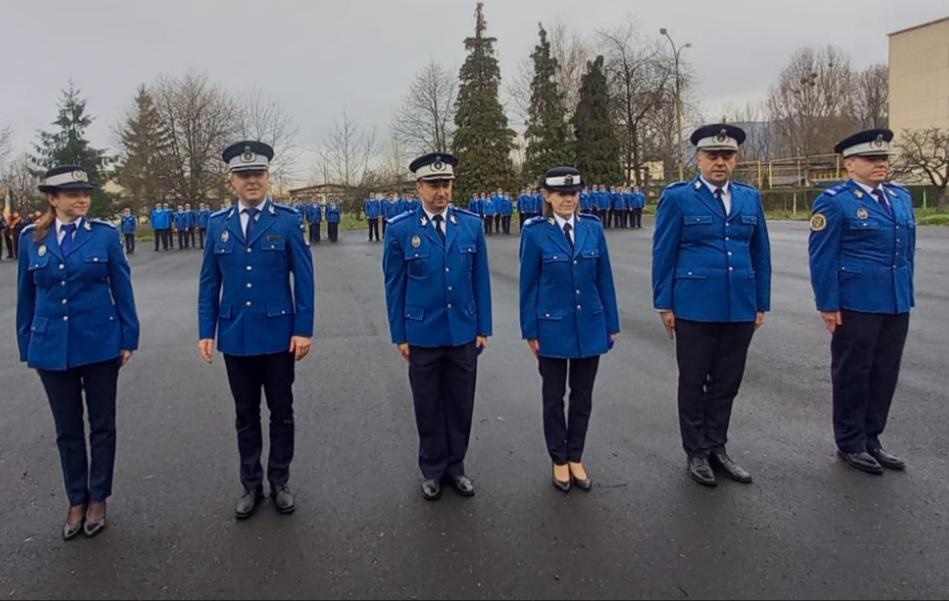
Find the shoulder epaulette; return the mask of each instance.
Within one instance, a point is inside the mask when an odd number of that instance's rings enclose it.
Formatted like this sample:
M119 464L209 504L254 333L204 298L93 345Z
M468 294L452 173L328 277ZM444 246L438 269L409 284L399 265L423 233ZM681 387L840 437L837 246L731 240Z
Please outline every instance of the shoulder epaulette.
M224 208L219 210L215 212L210 215L210 218L214 218L219 217L226 215L231 211L233 210L233 207L227 207L229 208Z
M892 188L903 191L910 194L910 190L904 185L893 182L884 182L884 186Z
M107 226L113 229L117 229L115 225L110 222L99 219L97 219L93 218L88 220L89 222L94 224Z
M686 186L691 182L687 181L681 181L679 182L675 182L666 186L667 187L663 190L670 190L675 189Z
M534 226L545 222L548 220L544 217L540 216L535 216L525 221L525 227Z
M276 209L281 210L285 212L292 213L299 213L300 211L296 208L291 206L278 203L274 202L273 205Z
M389 225L392 225L405 219L413 213L410 211L405 211L393 217L389 221Z
M32 223L23 228L21 232L21 237L23 236L22 235L28 232L36 229L37 225L36 223Z
M848 189L848 186L845 184L839 184L824 191L824 194L827 194L829 196L833 196Z
M597 222L601 222L600 218L594 214L586 213L578 213L578 217L584 220L588 220Z
M758 191L756 187L746 182L732 180L730 183L735 186L754 190Z
M470 211L466 209L458 207L454 207L453 210L456 213L476 218L480 219L480 216L476 213Z

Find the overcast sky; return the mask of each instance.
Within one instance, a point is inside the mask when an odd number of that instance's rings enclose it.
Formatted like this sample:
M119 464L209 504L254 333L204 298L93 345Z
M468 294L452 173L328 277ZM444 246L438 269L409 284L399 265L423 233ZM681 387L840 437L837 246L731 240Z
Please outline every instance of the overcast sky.
M343 110L363 126L377 125L381 137L387 137L389 124L415 72L432 58L456 70L466 57L462 40L473 32L474 0L369 1L365 0L259 0L138 2L130 0L66 2L31 0L3 3L0 48L5 76L0 84L0 123L13 125L17 153L30 149L38 129L49 129L61 91L71 77L80 88L96 121L89 133L94 146L115 148L111 130L128 108L138 85L152 82L161 73L177 75L193 70L207 73L212 80L240 93L257 85L300 125L299 145L314 150ZM537 42L537 22L566 24L580 34L589 36L632 19L643 34L658 34L659 27L667 27L677 44L692 43L684 55L693 65L698 79L696 93L706 114L715 115L725 103L741 104L763 98L794 50L802 46L838 45L858 68L887 61L888 33L947 16L946 0L800 0L780 3L757 0L714 2L689 0L642 2L627 0L486 0L488 33L496 38L503 80L510 77ZM301 165L297 172L299 179L310 179L310 165Z

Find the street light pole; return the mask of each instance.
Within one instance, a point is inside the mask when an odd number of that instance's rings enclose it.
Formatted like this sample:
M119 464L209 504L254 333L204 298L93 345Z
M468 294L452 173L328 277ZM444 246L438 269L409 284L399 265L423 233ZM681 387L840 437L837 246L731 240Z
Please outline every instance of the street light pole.
M677 129L677 155L679 166L679 181L684 180L684 164L682 134L682 110L680 88L679 63L679 56L682 50L686 48L690 48L691 44L687 43L683 46L677 48L668 31L666 28L661 28L659 33L668 39L672 47L674 58L675 80L676 125Z

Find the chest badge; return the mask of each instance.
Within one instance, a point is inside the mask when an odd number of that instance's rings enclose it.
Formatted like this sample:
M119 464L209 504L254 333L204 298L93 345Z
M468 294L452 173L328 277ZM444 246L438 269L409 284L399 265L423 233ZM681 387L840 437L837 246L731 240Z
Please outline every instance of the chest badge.
M811 217L810 224L811 230L815 232L819 232L825 230L827 226L827 222L826 218L823 214L817 213Z
M41 258L47 254L48 250L46 246L47 245L41 245L38 249L38 254Z
M857 217L862 220L867 220L869 216L867 210L863 208L859 208L856 213Z
M413 247L417 249L421 246L421 238L417 235L411 239L411 243Z
M227 243L230 237L229 232L230 231L224 230L221 236L221 240L223 243Z

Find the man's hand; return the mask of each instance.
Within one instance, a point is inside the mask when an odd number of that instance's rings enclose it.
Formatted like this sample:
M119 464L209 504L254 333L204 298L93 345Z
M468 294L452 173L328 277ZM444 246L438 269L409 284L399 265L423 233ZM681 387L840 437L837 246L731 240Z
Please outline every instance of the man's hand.
M838 327L843 325L842 314L839 310L836 312L821 312L821 316L828 331L833 335Z
M527 341L527 342L532 352L535 356L539 356L540 346L539 339L531 339Z
M478 336L476 339L476 348L478 349L479 353L484 351L488 345L488 337L484 336Z
M214 339L200 339L198 345L198 350L203 359L209 364L213 363Z
M660 311L660 317L670 339L675 339L675 323L676 319L673 311Z
M305 358L310 351L312 344L312 337L292 336L289 352L293 354L298 362Z
M407 362L410 361L410 348L408 343L401 343L397 345L399 351L402 356Z
M756 330L763 326L766 320L765 313L763 312L758 312L756 317L755 324L755 330Z
M121 360L120 367L124 367L129 361L133 355L133 351L129 350L121 350Z

